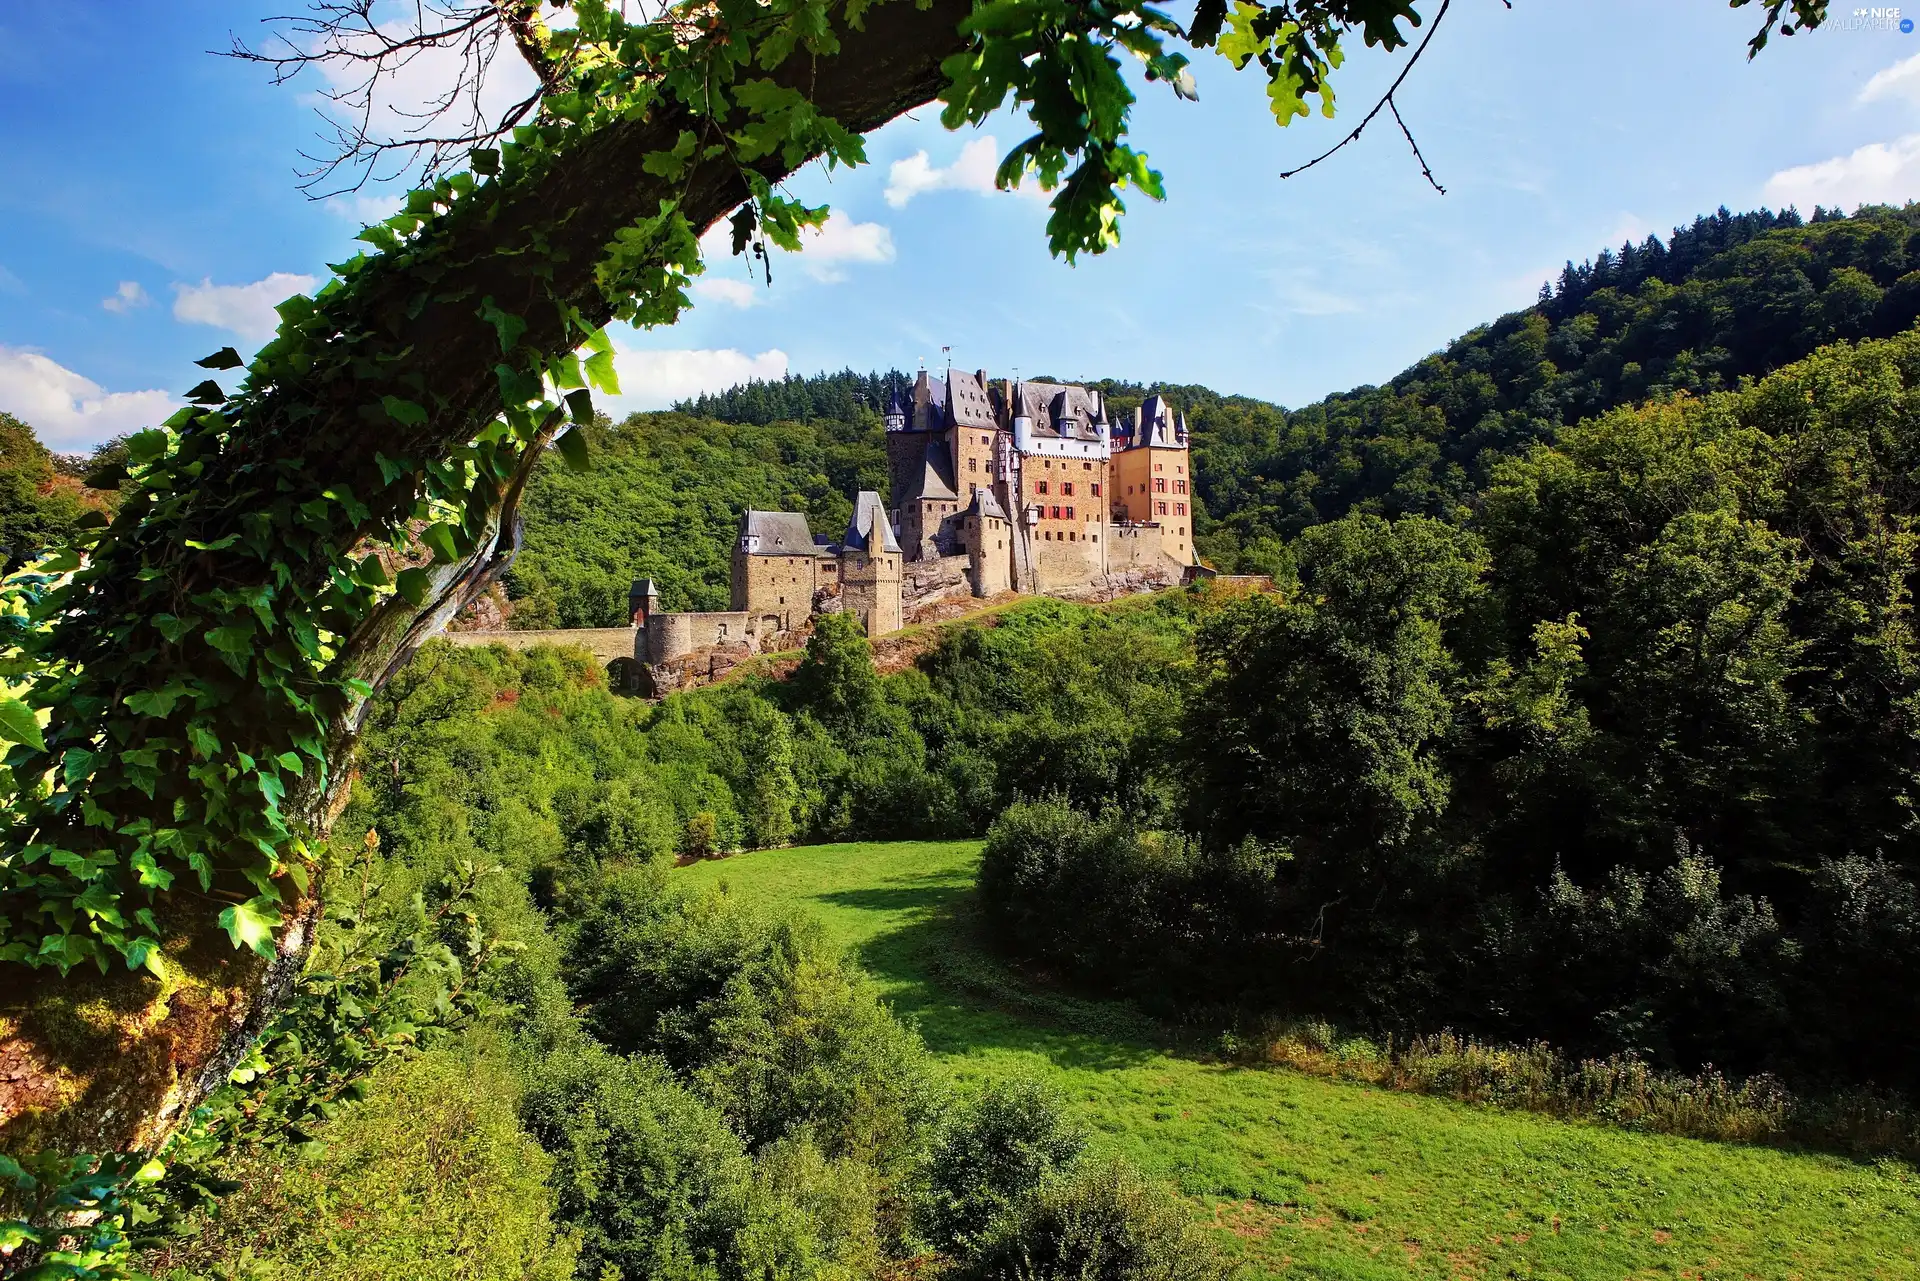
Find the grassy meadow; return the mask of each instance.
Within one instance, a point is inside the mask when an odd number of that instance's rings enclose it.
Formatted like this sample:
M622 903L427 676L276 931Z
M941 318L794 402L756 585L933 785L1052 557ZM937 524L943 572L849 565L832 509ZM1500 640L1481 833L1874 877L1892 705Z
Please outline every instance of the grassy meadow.
M1884 1281L1920 1277L1920 1176L1908 1165L1644 1134L1479 1107L1268 1068L1234 1066L1173 1052L1129 1008L1025 989L973 946L966 924L978 841L827 845L761 852L695 865L675 874L690 883L715 884L772 910L809 912L856 957L961 1081L1021 1070L1043 1072L1061 1084L1101 1143L1180 1186L1254 1276L1382 1281L1392 1278L1516 1278L1528 1281L1644 1278Z

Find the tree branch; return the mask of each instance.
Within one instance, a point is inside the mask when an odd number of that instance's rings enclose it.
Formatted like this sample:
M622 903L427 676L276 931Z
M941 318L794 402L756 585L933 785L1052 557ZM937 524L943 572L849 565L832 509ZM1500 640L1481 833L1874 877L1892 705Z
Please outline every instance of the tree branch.
M1400 119L1393 98L1431 42L1450 6L1451 0L1443 0L1426 35L1385 94L1347 136L1330 148L1305 164L1281 173L1280 178L1286 179L1312 168L1359 139L1366 128L1384 109L1391 109L1396 120ZM1421 165L1428 181L1443 195L1445 190L1434 179L1405 124L1401 121L1400 126Z

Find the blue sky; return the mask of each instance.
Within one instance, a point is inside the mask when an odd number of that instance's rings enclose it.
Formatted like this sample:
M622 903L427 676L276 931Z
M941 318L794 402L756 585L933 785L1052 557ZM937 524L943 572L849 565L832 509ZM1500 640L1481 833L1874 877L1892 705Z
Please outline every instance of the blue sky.
M940 363L943 345L966 368L1205 384L1293 405L1392 375L1465 329L1525 304L1562 262L1725 206L1843 204L1920 197L1920 35L1853 21L1841 2L1831 29L1776 41L1752 64L1744 49L1758 16L1714 0L1479 0L1458 0L1398 100L1447 195L1429 189L1390 121L1307 175L1277 178L1348 131L1406 57L1356 49L1336 82L1342 115L1275 127L1256 80L1208 54L1198 58L1199 104L1143 86L1134 137L1167 176L1168 201L1131 200L1120 249L1072 268L1046 255L1040 201L981 189L994 157L1023 135L1011 119L950 135L927 109L870 137L868 168L798 178L795 194L834 206L828 230L805 256L778 263L772 288L750 283L740 263L716 257L691 313L670 330L619 333L624 407L646 407L752 375ZM198 375L188 362L230 341L245 351L262 341L273 301L319 282L384 194L314 203L295 188L298 149L315 145L312 87L270 86L259 68L209 54L284 5L71 0L0 8L0 407L32 422L53 447L74 449L161 417Z

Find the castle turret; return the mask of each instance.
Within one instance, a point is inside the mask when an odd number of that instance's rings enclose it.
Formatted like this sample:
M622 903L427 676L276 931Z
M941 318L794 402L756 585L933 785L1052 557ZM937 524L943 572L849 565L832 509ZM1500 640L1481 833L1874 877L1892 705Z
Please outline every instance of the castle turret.
M906 430L908 418L907 408L901 398L897 387L890 387L888 400L883 415L884 429L889 432L897 432Z
M635 579L629 593L629 617L636 625L644 626L647 619L659 612L659 590L653 579Z

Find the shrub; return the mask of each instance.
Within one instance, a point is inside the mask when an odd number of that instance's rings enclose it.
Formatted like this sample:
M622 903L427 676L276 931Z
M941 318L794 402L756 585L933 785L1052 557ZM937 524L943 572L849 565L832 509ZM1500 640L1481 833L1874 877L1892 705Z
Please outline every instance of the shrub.
M1123 1161L1085 1164L1069 1178L1056 1181L1006 1219L976 1254L955 1270L961 1281L1219 1281L1230 1269L1201 1235L1184 1206L1172 1192L1148 1181Z
M1019 1077L990 1084L982 1093L955 1112L937 1142L928 1165L928 1190L923 1217L927 1236L940 1250L965 1254L976 1248L1000 1219L1080 1159L1087 1139L1083 1130L1066 1117L1058 1088L1032 1077Z
M660 1281L704 1281L731 1252L746 1209L752 1170L738 1140L717 1114L677 1081L659 1059L623 1058L584 1041L548 1056L521 1108L524 1125L552 1156L559 1216L581 1234L578 1276L597 1277L614 1267L622 1277Z
M713 811L703 810L697 812L689 818L683 831L679 852L685 857L695 859L711 857L717 850L719 837L719 824Z
M563 1281L573 1275L578 1241L553 1225L556 1198L545 1182L556 1163L521 1131L515 1116L521 1088L503 1052L484 1029L376 1073L365 1100L318 1130L325 1147L315 1160L292 1159L285 1150L266 1150L224 1173L243 1187L220 1203L196 1236L147 1256L142 1269L172 1280L204 1275L243 1276L252 1281L304 1281L322 1270L331 1281L406 1281L426 1275L460 1281Z

